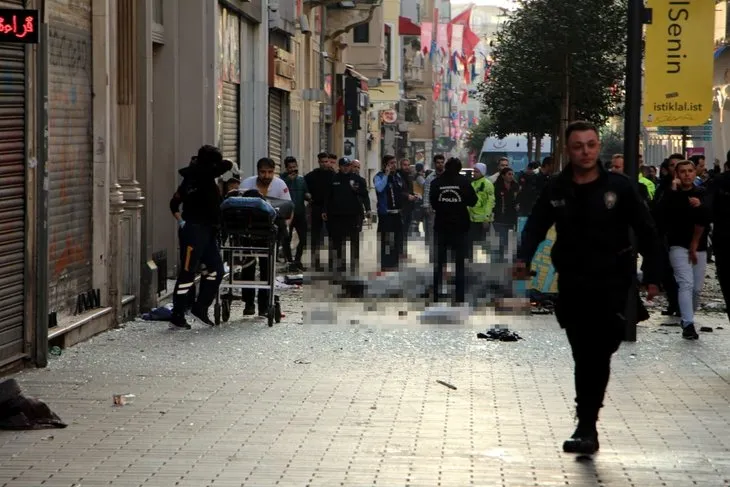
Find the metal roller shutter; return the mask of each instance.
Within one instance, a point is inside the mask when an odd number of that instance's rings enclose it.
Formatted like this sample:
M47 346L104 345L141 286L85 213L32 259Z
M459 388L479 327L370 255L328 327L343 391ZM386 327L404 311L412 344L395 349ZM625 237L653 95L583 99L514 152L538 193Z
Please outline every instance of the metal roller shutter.
M276 173L279 174L282 160L283 126L282 110L283 106L282 93L278 90L270 90L269 95L269 124L268 128L269 144L269 157L274 160L276 167Z
M222 111L222 139L221 150L224 157L238 164L239 146L239 119L240 121L239 112L239 84L228 82L223 82Z
M0 364L8 362L24 352L24 304L25 230L25 50L23 45L0 44L0 70L3 76L3 82L0 88L0 348Z
M49 30L49 160L48 164L50 184L49 205L49 246L50 310L73 311L77 294L88 292L92 287L91 247L92 241L92 156L91 37L89 33L72 27L52 23Z

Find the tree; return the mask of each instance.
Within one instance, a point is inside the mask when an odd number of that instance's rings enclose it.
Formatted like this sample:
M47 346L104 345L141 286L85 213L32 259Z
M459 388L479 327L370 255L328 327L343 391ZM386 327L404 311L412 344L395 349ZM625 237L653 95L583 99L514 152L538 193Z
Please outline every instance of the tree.
M480 153L485 141L487 137L494 134L491 122L488 117L481 117L476 125L471 128L468 133L465 142L465 147L470 151L476 152L478 154Z
M619 111L622 93L616 86L621 85L625 70L626 24L627 0L520 0L521 6L498 33L489 80L480 85L481 101L493 124L493 131L501 137L509 133L549 134L557 135L561 120L567 110L567 118L588 120L600 125Z

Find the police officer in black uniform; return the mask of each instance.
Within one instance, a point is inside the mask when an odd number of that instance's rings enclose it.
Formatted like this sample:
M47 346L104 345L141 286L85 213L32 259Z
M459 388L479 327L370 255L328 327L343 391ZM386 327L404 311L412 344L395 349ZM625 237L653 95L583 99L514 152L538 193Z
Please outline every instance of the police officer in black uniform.
M322 218L326 221L330 239L330 249L329 268L330 272L345 273L347 269L345 247L346 241L350 240L350 271L353 275L357 273L359 269L360 234L365 213L370 213L370 204L366 180L350 170L352 162L349 158L344 157L339 160L339 171L333 175L325 201Z
M436 261L434 265L434 281L433 290L434 302L438 302L444 268L447 262L448 250L452 252L455 265L455 291L453 297L453 304L461 304L465 302L465 261L470 240L468 237L471 224L468 208L477 205L478 197L469 179L460 174L462 167L461 161L457 158L451 158L446 161L443 174L432 181L429 194L430 204L435 213L434 230L434 236L436 247Z
M232 169L232 162L224 160L219 149L208 144L199 149L198 153L187 167L178 171L183 180L170 202L170 210L178 221L181 258L181 265L173 294L173 310L171 320L171 329L191 329L184 316L188 293L194 285L195 274L201 262L206 266L202 276L199 296L191 311L194 316L210 326L215 324L208 318L208 310L214 299L222 279L224 270L218 244L218 236L220 225L220 207L222 199L216 179ZM181 214L180 209L181 203L183 208Z
M630 285L636 277L635 253L630 240L630 229L636 234L639 251L646 262L644 282L650 299L657 294L661 273L661 243L648 209L638 193L635 182L620 174L609 173L597 162L601 147L597 128L588 122L573 122L566 130L567 152L569 163L559 176L550 181L536 203L523 231L514 276L525 280L533 256L552 225L556 225L557 237L552 250L552 261L558 276L558 299L556 315L561 327L565 329L575 363L575 379L578 425L573 436L562 445L565 452L591 454L599 449L596 425L609 379L611 358L624 338L626 309Z
M712 211L713 225L712 241L714 249L717 277L725 302L727 315L730 320L730 170L722 173L715 174L709 185L709 205Z

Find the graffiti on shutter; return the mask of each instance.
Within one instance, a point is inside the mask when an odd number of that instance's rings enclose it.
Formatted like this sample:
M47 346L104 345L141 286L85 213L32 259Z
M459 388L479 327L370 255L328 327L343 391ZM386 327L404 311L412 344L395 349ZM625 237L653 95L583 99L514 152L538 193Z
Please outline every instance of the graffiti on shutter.
M0 86L0 116L2 120L0 127L0 364L24 352L24 325L25 217L25 50L24 45L0 44L0 71L3 77L3 82Z
M228 159L238 164L239 144L239 84L223 81L222 109L221 148L224 158Z
M88 292L92 286L91 248L92 240L92 153L91 38L88 32L56 23L51 25L49 31L49 159L48 163L50 184L49 205L49 247L50 311L73 311L77 294Z
M269 157L274 160L276 167L276 173L279 174L282 160L282 96L278 90L270 90L269 97Z

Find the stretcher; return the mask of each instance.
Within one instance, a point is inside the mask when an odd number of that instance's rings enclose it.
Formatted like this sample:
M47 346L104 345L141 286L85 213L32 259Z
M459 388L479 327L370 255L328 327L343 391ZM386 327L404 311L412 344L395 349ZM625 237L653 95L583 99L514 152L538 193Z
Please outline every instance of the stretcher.
M219 287L214 307L214 318L216 326L230 319L233 300L243 300L242 290L269 290L268 307L266 315L269 328L275 322L279 323L281 319L281 310L275 292L277 251L281 225L292 215L293 205L288 201L264 198L260 196L251 196L249 192L233 192L228 195L221 205L221 252L223 261L230 270ZM255 273L253 280L242 279L244 268L255 265L261 258L266 259L268 280L256 279Z

